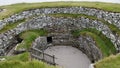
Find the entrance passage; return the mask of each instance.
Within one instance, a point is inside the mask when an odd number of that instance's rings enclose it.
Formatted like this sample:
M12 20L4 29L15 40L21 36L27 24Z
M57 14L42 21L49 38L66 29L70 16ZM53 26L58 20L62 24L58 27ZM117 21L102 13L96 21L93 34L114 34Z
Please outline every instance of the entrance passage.
M62 68L89 68L89 66L91 63L87 56L79 50L73 47L69 46L52 46L54 47L49 47L49 48L45 50L45 53L52 55L55 55L55 63L57 64Z
M47 44L52 43L52 37L50 36L48 37L47 38L47 43L49 43Z

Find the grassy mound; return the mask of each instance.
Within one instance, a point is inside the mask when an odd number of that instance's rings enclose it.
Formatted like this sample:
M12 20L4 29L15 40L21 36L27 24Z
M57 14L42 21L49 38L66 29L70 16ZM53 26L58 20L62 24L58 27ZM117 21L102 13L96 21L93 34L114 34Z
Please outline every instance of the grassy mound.
M25 53L14 56L8 56L0 57L1 58L5 58L7 62L8 61L21 61L25 62L29 60L29 54L30 53L26 52Z
M31 61L29 55L29 53L28 52L15 56L5 57L3 57L7 59L5 61L1 61L0 64L0 68L57 68L53 66L51 66L45 63L40 61L34 60Z
M52 66L51 66L39 61L35 60L33 61L22 62L20 61L8 61L0 62L0 68L56 68Z
M95 64L95 68L120 68L120 54L116 55L113 55L102 60L101 60Z
M2 8L6 9L5 11L1 12L0 13L0 19L3 19L12 15L16 13L23 12L21 11L32 9L38 8L57 7L63 7L80 6L94 8L100 9L108 11L116 12L120 12L120 4L105 3L95 2L63 2L55 2L51 3L47 2L45 3L26 3L16 4L5 6L0 6L0 8ZM50 66L42 62L34 60L32 61L30 61L30 57L28 52L15 56L7 57L3 57L6 58L6 61L1 61L0 64L0 68L56 68L51 66ZM75 30L73 34L75 36L84 35L88 35L92 37L96 42L97 45L100 49L105 57L106 57L112 54L115 54L116 52L115 48L111 41L100 32L94 29L85 29L83 30ZM20 34L20 36L23 40L23 42L18 45L17 49L24 48L28 50L30 47L33 41L39 36L46 35L47 33L47 31L43 30L29 30L31 31L26 31ZM117 56L111 56L100 61L95 64L95 68L120 68L120 55L115 55ZM82 16L88 18L95 20L99 20L101 21L109 27L113 33L120 35L120 30L115 26L111 24L110 24L102 19L97 19L96 17L92 16L90 16L82 14L54 14L51 16L60 17L74 17L74 18ZM20 20L13 24L9 24L5 26L1 31L0 29L0 33L6 32L6 31L14 28L20 23L24 22L26 20Z

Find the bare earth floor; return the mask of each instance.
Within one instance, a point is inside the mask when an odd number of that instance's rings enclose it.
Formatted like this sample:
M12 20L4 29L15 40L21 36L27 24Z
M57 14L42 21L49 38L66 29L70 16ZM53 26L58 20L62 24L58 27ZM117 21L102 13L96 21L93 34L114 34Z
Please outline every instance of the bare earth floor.
M54 47L49 47L49 48L45 50L45 53L52 55L55 55L56 58L55 61L61 68L89 68L89 66L91 63L87 56L79 50L73 47L69 46L52 46Z

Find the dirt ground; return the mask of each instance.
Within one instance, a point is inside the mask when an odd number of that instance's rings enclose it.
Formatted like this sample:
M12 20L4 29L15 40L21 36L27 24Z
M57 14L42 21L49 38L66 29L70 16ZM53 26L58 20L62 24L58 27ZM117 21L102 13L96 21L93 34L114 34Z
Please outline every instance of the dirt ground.
M52 46L54 47L49 47L49 48L45 50L45 53L52 55L55 55L56 58L55 61L60 67L61 68L89 68L89 67L91 63L87 56L79 50L73 47L69 46Z

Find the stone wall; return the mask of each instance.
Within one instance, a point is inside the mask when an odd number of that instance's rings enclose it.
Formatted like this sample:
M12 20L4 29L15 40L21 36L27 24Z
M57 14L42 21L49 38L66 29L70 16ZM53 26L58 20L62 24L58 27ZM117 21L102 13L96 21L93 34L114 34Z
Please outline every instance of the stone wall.
M68 7L64 8L48 8L36 9L32 10L24 11L20 13L16 14L13 15L8 18L7 18L0 22L0 29L4 28L2 27L9 23L13 23L14 22L22 19L27 18L34 15L47 14L59 13L63 13L78 14L84 14L97 17L97 18L104 19L106 21L108 21L108 23L113 24L120 29L120 13L117 13L105 11L98 9L91 8L81 7Z
M113 34L112 33L110 29L109 29L107 25L105 25L101 22L97 20L90 20L92 19L82 17L74 19L72 18L62 18L64 17L58 18L47 16L41 16L32 20L27 23L24 24L24 27L28 29L39 29L45 27L43 28L49 29L54 32L57 31L64 31L62 32L67 31L68 31L76 29L81 29L79 30L86 28L95 28L100 31L102 31L102 32L106 37L110 38L113 43L114 43L116 48L118 49L120 41L119 43L119 39L117 39L117 37Z
M36 39L35 40L32 44L32 48L36 48L42 51L46 49L49 45L48 46L46 37L39 37Z
M102 57L102 53L97 46L94 40L89 36L79 36L79 38L74 38L70 35L72 34L68 34L64 33L66 34L64 34L56 33L52 34L52 38L53 42L49 44L51 44L51 46L61 46L61 45L64 46L72 46L80 50L85 54L86 54L91 61L91 62L95 63L94 62L99 60L102 59L103 55ZM33 42L32 46L33 48L37 48L38 50L42 50L43 52L46 48L50 47L50 46L47 42L47 41L46 37L39 37ZM67 42L67 45L66 44Z
M44 50L51 46L51 45L47 43L47 37L39 37L34 40L36 41L33 41L32 46L30 52L31 58L43 61L44 62L54 65L56 64L55 61L55 56L51 55L48 54L44 52Z
M54 32L51 32L48 36L52 37L52 44L55 45L66 45L70 46L68 45L72 46L74 42L73 41L71 33L66 32L62 33L64 32L60 33L59 31L57 32L58 31Z
M11 49L18 43L17 38L13 30L10 30L6 32L1 34L0 35L0 52L1 50L0 55L1 56L6 55L9 50Z
M97 46L94 40L89 36L81 36L83 35L79 36L79 38L75 40L75 43L78 43L75 45L74 46L81 50L84 54L86 54L91 61L93 63L103 58L102 52L101 51Z
M108 26L104 24L100 21L96 20L94 20L87 18L82 17L78 18L65 18L63 17L57 18L50 16L43 15L36 18L33 18L33 19L26 22L27 23L22 23L17 26L17 27L13 29L8 31L5 33L0 34L1 35L2 35L0 39L1 41L0 40L0 45L1 47L4 46L11 46L8 44L12 43L12 40L9 38L14 38L15 35L17 35L22 32L26 30L39 29L43 28L53 31L53 32L60 31L64 32L72 30L79 29L81 30L85 28L95 28L100 31L102 31L102 32L106 37L110 38L112 42L115 46L117 50L120 50L120 37L116 37L111 31L108 27ZM4 49L3 48L0 48L0 49ZM4 40L5 38L5 42ZM6 34L8 35L5 35Z

